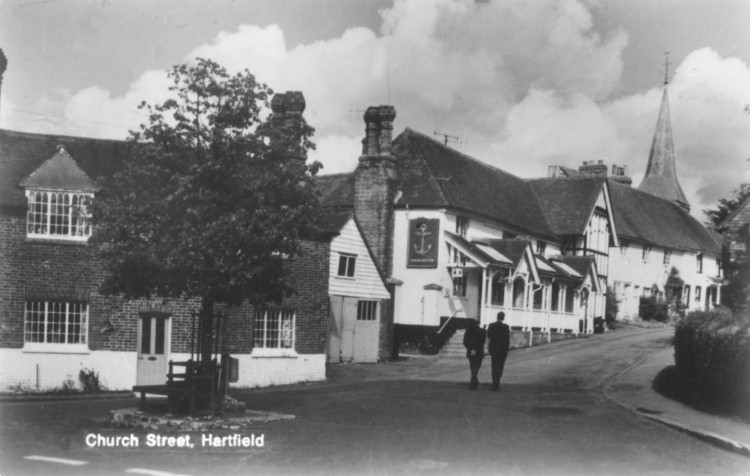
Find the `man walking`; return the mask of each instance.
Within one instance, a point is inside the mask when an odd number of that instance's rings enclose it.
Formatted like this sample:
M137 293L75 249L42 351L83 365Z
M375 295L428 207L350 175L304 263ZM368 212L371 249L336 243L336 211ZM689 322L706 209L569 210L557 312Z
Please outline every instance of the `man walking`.
M509 349L510 339L510 328L504 323L505 313L499 311L496 322L490 324L487 331L487 335L489 342L488 349L491 356L492 378L492 390L498 391L505 363Z
M484 355L484 346L486 338L485 330L479 327L476 319L471 319L464 334L463 343L467 351L467 355L470 365L471 376L469 390L475 390L478 386L478 374Z

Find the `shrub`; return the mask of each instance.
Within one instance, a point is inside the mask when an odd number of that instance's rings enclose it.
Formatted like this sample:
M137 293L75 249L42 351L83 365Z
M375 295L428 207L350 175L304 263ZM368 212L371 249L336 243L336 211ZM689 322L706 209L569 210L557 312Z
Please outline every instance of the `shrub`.
M639 309L639 316L646 321L653 321L666 322L668 319L668 307L666 303L662 303L657 301L656 297L652 296L647 297L643 296L640 298Z
M79 379L83 392L91 393L95 393L104 390L99 378L99 373L93 369L89 369L81 369L79 373Z
M677 324L674 341L676 366L680 377L691 391L696 393L702 399L720 408L740 408L750 401L750 322L747 317L733 316L726 308L707 312L694 312Z

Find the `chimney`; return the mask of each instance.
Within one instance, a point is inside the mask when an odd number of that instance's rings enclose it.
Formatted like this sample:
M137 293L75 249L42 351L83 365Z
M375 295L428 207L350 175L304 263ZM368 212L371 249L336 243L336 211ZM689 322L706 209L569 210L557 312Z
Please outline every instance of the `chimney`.
M610 177L613 181L630 186L632 182L631 176L629 178L627 165L619 165L613 164Z
M307 157L303 144L303 136L306 124L302 115L306 106L303 94L298 91L290 91L276 94L271 101L272 114L268 121L269 129L265 132L269 136L272 153L280 159L287 160L292 159L300 161L303 165Z
M396 112L393 106L375 106L367 108L364 115L365 133L362 155L359 159L359 163L354 173L354 214L373 253L376 263L386 276L390 276L392 272L393 214L393 203L396 191L397 168L395 158L392 154L392 130Z
M0 125L2 125L2 88L3 78L4 74L7 69L8 62L6 57L2 49L0 47Z
M607 167L601 159L597 162L591 161L583 161L582 165L579 168L579 172L583 175L588 176L607 177Z

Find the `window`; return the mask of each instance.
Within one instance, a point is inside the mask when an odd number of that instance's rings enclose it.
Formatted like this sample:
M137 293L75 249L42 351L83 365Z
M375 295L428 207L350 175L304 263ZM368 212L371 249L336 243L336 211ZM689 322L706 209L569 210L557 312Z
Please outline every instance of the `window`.
M664 254L663 263L665 266L670 264L671 257L672 251L670 250L664 250Z
M492 304L499 305L504 305L505 297L506 277L504 272L497 272L493 277L492 281L491 296L491 300Z
M27 236L38 238L53 238L84 241L90 237L91 233L90 214L89 209L93 194L66 192L38 191L27 191L28 200L27 219Z
M650 251L651 253L651 247L646 245L643 245L643 249L642 256L643 262L648 262Z
M338 272L338 276L343 277L354 277L356 261L356 256L352 255L340 254L339 257Z
M625 255L627 254L628 244L625 240L621 241L620 250L620 254L624 256Z
M461 216L457 216L456 219L455 233L462 237L466 237L469 223L469 219Z
M561 290L560 285L556 282L552 283L551 291L552 295L551 296L551 311L559 311L560 302L559 304Z
M695 289L695 300L696 302L700 302L701 298L701 288L700 286L696 286Z
M453 278L453 295L459 297L466 297L467 280L465 275Z
M683 302L687 304L689 304L690 300L690 286L686 284L683 290Z
M254 328L254 347L265 349L294 349L295 335L295 313L291 310L262 310L255 313Z
M360 321L373 321L377 320L377 301L358 301L357 320Z
M704 254L700 253L696 255L696 272L698 273L702 273L703 271L703 255Z
M721 259L717 258L716 261L717 276L720 277L722 276L722 263Z
M88 304L79 302L43 301L26 301L24 319L24 337L25 343L44 344L76 344L87 345Z
M536 253L543 256L546 250L546 242L541 240L537 240L537 246Z

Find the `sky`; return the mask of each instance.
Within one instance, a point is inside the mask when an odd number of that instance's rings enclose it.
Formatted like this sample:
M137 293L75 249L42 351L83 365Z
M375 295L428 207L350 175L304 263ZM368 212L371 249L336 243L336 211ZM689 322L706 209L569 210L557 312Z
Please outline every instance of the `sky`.
M637 187L644 174L664 84L666 51L669 59L669 96L679 179L697 217L744 182L750 182L750 115L744 109L750 102L750 0L224 0L0 0L0 45L8 59L0 105L0 127L30 132L122 139L143 121L136 108L141 101L157 102L167 97L165 70L196 57L209 57L235 72L246 68L276 91L299 90L306 96L306 119L316 130L317 149L309 156L325 165L322 173L350 172L356 166L364 130L362 113L369 105L390 104L396 107L395 134L408 127L432 136L438 131L460 138L449 145L478 159L522 177L546 176L549 164L576 168L588 159L626 166Z

